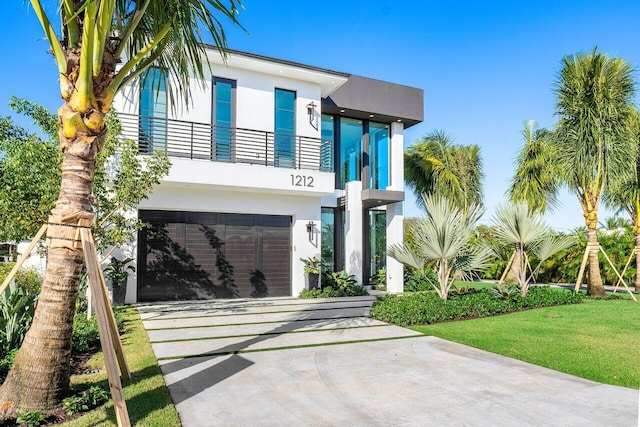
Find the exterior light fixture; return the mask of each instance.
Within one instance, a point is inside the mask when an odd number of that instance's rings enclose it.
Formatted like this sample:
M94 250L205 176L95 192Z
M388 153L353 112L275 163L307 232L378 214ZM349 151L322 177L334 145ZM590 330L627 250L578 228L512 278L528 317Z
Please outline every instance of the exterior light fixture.
M314 238L314 233L315 223L312 221L310 221L310 222L306 224L306 228L310 242L313 242Z
M306 105L308 116L309 114L309 122L317 131L317 125L314 124L315 120L315 117L316 105L313 101Z

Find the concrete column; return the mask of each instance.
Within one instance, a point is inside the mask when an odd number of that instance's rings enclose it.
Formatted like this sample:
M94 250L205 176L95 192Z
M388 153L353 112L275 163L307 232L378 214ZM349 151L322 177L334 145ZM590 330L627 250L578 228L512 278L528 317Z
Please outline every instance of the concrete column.
M395 122L391 124L391 137L389 163L390 171L390 183L387 188L388 190L399 191L404 191L404 137L403 135L404 127L403 123Z
M362 284L363 278L363 215L362 198L361 194L362 190L362 181L352 181L347 183L346 188L345 229L345 269L348 274L354 275L359 284Z
M403 202L387 205L386 218L386 231L387 249L390 245L397 244L403 244L404 233L403 226L404 215L403 214ZM387 291L390 293L402 293L404 285L403 270L404 265L387 255L386 267L387 273Z

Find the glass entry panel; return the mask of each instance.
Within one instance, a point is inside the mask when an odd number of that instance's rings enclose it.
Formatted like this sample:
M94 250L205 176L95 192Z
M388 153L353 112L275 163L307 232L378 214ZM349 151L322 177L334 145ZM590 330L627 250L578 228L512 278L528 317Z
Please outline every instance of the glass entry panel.
M363 124L362 120L345 118L341 118L340 123L340 165L341 183L343 189L347 182L354 181L359 181L361 178L361 162L362 144Z
M386 124L370 122L369 127L369 188L385 190L389 182L389 125Z
M374 277L378 272L381 269L386 267L386 211L369 210L370 248L371 259L370 262L370 277Z
M233 90L235 87L235 81L218 78L214 78L215 89L214 110L214 122L213 137L214 137L212 158L219 161L232 161L232 136L234 108L233 95Z
M150 154L157 150L166 152L167 114L166 74L164 70L157 68L149 68L141 81L140 99L139 108L139 140L138 140L140 152L148 153Z
M321 208L321 253L322 261L330 271L334 271L335 261L335 214L333 208Z
M275 125L274 148L274 160L275 166L293 168L295 164L295 106L296 92L277 88L275 90Z

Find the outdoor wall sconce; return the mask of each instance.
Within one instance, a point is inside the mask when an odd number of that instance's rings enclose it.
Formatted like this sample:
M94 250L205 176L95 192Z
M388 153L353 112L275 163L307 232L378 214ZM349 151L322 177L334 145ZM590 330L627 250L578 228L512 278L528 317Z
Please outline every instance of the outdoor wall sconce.
M313 242L314 238L314 233L315 223L312 221L310 221L310 222L306 224L306 228L310 242Z
M309 122L317 131L317 125L313 122L315 122L315 118L316 104L312 101L311 103L307 104L306 109L307 107L307 112L309 116Z

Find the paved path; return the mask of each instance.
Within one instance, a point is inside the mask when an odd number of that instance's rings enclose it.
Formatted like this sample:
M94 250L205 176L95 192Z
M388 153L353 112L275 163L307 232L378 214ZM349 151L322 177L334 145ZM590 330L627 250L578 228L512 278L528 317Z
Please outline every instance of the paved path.
M370 319L367 314L374 297L353 297L340 299L302 300L291 298L171 303L140 305L139 311L184 426L485 426L638 426L639 391L596 383L433 337L426 337L409 330Z

